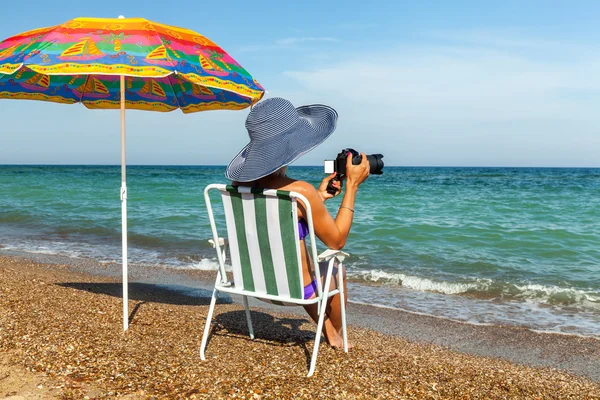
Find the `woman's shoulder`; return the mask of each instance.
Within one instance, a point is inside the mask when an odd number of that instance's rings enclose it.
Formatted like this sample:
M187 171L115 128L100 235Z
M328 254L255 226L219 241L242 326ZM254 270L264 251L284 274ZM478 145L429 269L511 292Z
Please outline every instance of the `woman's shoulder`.
M309 190L314 188L311 184L305 181L299 180L291 180L285 187L290 189L288 190L299 191L304 191Z
M314 196L318 195L315 187L311 184L307 182L300 180L296 180L286 185L285 190L293 191L298 193L306 197L310 200Z

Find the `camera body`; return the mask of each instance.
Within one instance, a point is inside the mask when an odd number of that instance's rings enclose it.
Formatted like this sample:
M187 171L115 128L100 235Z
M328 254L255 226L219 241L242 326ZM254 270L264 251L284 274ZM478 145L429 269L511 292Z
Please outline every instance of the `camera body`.
M338 176L346 174L346 165L348 154L352 154L352 164L357 165L361 163L362 159L361 155L355 149L347 148L341 151L337 156L335 160L325 160L324 165L325 173L332 174L330 173L336 172ZM384 165L382 154L373 154L371 155L367 155L367 160L369 161L370 169L370 174L382 174Z

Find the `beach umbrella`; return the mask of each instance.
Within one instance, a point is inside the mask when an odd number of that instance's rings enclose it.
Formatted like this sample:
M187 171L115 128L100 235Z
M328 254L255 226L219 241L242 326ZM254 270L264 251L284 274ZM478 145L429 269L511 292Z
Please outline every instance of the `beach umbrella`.
M239 110L251 106L262 98L264 90L245 69L213 42L200 34L190 30L158 23L141 18L76 18L63 24L22 33L0 42L0 98L38 100L68 104L79 103L90 109L121 109L121 180L123 272L123 330L128 329L127 214L125 109L131 109L166 112L181 109L183 113L222 109Z

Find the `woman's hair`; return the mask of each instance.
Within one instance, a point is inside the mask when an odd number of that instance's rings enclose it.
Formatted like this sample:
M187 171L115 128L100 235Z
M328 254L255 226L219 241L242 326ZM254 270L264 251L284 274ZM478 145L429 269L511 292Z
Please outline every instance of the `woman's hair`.
M273 176L285 176L287 171L287 166L284 166L279 169L271 174Z
M285 177L286 175L287 170L287 166L284 166L267 176L270 177ZM232 185L237 186L250 186L252 185L257 181L245 182L232 181Z

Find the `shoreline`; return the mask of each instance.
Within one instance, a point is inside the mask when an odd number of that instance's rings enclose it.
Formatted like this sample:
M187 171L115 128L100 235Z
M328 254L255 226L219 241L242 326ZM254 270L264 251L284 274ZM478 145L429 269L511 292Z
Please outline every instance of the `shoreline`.
M420 312L401 309L396 307L377 304L370 304L363 302L348 300L351 303L362 306L378 308L391 310L403 313L412 314L423 317L434 318L454 323L461 324L484 327L498 327L503 328L503 327L515 329L523 329L534 333L546 335L555 335L580 338L585 339L597 340L600 341L600 337L588 336L582 334L551 331L538 330L527 327L512 326L489 323L480 323L469 321L464 321Z
M363 296L359 295L357 299L351 295L349 302L353 304L385 309L427 317L436 318L462 324L478 326L494 326L528 330L541 334L552 334L564 336L570 336L588 339L600 340L600 336L595 331L589 333L582 329L569 332L550 327L545 329L539 324L517 320L506 323L506 318L488 322L480 322L458 318L448 315L423 312L408 308L400 307L383 303L369 303L371 295ZM59 263L72 265L80 271L94 274L98 273L97 267L100 266L101 275L110 276L117 278L121 278L121 263L114 261L101 261L85 256L74 256L61 254L28 252L23 250L12 250L4 249L0 244L0 255L23 257L44 263ZM216 269L197 269L186 267L180 267L169 264L162 265L160 264L150 265L146 263L138 265L134 262L129 262L129 271L140 274L146 279L146 283L154 283L153 280L168 276L167 280L177 276L189 276L203 288L212 290ZM370 282L357 281L350 279L348 283L350 293L366 288L371 290L375 287L381 290L390 290L385 285L379 286ZM404 292L398 292L394 294L401 298L408 295L411 302L415 302L411 288ZM440 296L451 296L449 305L445 308L450 308L454 305L452 295L442 294ZM461 296L457 296L462 303L456 306L464 305L464 300ZM428 300L427 298L419 299L425 304ZM473 301L473 298L467 298L468 301ZM385 291L382 298L386 298ZM526 313L525 307L522 311Z

